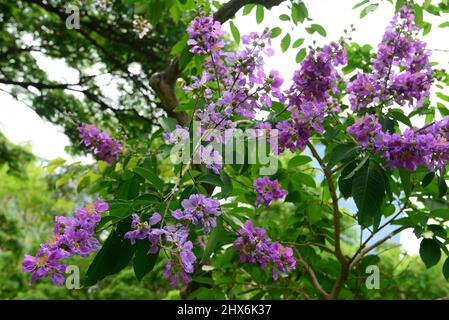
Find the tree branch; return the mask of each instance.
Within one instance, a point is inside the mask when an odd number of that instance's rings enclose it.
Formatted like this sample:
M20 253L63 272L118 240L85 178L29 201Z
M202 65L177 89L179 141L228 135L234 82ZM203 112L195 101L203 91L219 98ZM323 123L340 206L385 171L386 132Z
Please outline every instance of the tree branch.
M303 259L301 255L297 249L295 249L296 252L298 257L298 261L305 270L309 275L311 280L311 282L316 291L325 299L329 299L329 293L326 292L322 287L317 278L315 273L308 263Z
M321 158L311 142L308 142L307 145L311 151L313 156L318 162L324 174L327 181L328 188L331 195L332 200L333 214L334 236L335 242L335 257L339 260L341 267L340 273L329 296L329 299L335 299L338 295L342 288L348 276L349 272L349 265L348 260L341 250L341 236L340 213L338 203L338 198L332 176L332 172L328 169L322 158Z

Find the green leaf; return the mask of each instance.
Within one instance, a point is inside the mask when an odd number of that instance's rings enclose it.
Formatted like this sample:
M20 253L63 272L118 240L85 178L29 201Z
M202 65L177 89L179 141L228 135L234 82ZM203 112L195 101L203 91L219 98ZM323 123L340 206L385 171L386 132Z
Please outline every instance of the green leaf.
M88 172L80 177L79 180L77 188L77 192L79 193L88 186L92 184L100 178L101 176L91 171Z
M55 169L62 165L66 162L66 160L61 158L57 158L50 161L47 166L46 171L48 174L52 173Z
M64 175L56 181L55 186L57 189L66 183L74 176L75 172L75 171L71 170L73 171L71 171Z
M289 48L291 40L290 34L287 33L281 41L281 48L282 52L284 52Z
M243 9L243 16L247 15L252 11L255 6L255 4L247 4L249 5L245 5L245 7Z
M353 143L348 143L350 144L341 144L336 146L329 154L328 167L331 168L335 165L341 162L345 162L354 158L357 154L358 147L357 145Z
M157 196L153 194L144 194L139 196L133 200L133 203L137 205L142 205L157 204L161 203L161 199Z
M449 281L449 257L447 257L443 265L442 271L445 278L445 279Z
M123 239L123 234L114 230L110 235L101 248L90 265L86 273L86 277L84 283L85 286L91 286L97 283L98 281L103 279L107 276L118 272L127 266L133 255L135 249L128 240Z
M283 21L290 21L290 17L289 16L285 14L281 14L279 17L280 20Z
M439 261L441 257L441 250L438 242L434 239L423 239L420 244L420 251L419 249L420 256L426 267L428 269L437 264Z
M298 22L303 23L304 21L308 16L308 11L306 7L302 1L301 2L292 4L291 13L292 18L294 23L297 24Z
M434 172L431 172L427 173L423 179L421 185L422 183L422 187L425 187L429 185L432 181L435 176L435 173Z
M297 167L308 163L312 161L312 159L308 156L303 155L299 155L290 159L288 163L288 167L289 169Z
M449 20L448 22L441 23L441 24L437 26L440 28L442 28L449 27Z
M201 182L216 186L223 187L224 185L220 178L216 175L208 174L201 177L200 182Z
M203 261L209 258L210 256L215 250L219 241L224 230L223 226L223 222L221 218L217 218L217 227L213 228L211 232L208 240L206 246L203 257Z
M306 29L307 32L311 34L315 33L316 32L322 36L325 37L327 34L325 28L318 24L311 24L311 26L307 28Z
M175 130L177 122L176 119L168 117L161 117L160 119L159 117L159 122L165 132L171 132L174 130Z
M235 25L233 21L230 21L230 26L231 32L234 38L234 39L238 45L240 42L240 33L238 29Z
M157 190L162 191L164 186L164 182L157 176L154 173L147 169L142 167L138 167L133 169L133 171L144 178L144 179L152 184Z
M425 26L422 27L423 31L423 35L428 35L426 34L430 33L432 26L432 24L430 23L426 23L428 22L422 24Z
M273 38L271 39L278 37L282 32L281 28L277 27L273 27L275 28L271 29L270 38Z
M359 3L355 5L354 5L352 9L354 10L369 2L369 0L364 0Z
M257 24L259 24L263 21L264 17L264 7L261 5L257 5L256 10L256 20Z
M440 218L445 220L449 220L449 209L434 209L430 211L429 219L430 218Z
M308 186L312 188L316 188L316 184L314 179L312 176L302 172L298 172L293 174L292 178L294 182Z
M133 211L133 209L128 202L121 200L110 200L108 201L109 207L109 215L111 216L123 218L125 217L130 216Z
M438 92L437 91L436 96L439 98L447 102L449 102L449 96L444 94L440 92Z
M304 42L304 38L300 38L298 39L293 43L292 48L297 48L301 46Z
M353 180L351 178L347 179L346 178L348 175L352 173L356 166L356 162L352 162L346 166L342 171L340 176L338 180L338 187L340 192L346 200L348 198L352 195L352 184Z
M354 176L352 187L352 194L358 209L359 223L364 226L372 225L374 220L375 221L380 218L381 213L380 209L385 195L385 182L383 174L376 167L372 168L367 164L360 169Z
M360 15L360 19L361 18L365 17L368 13L373 12L379 7L379 4L371 4L367 6L361 11Z
M448 187L447 186L446 182L444 178L444 176L438 176L438 198L441 198L447 194Z
M411 195L412 187L411 179L411 175L410 172L402 169L400 169L399 172L400 177L404 192L405 193L407 197Z
M300 63L303 60L307 53L305 48L302 48L297 54L295 59L296 63Z
M404 115L401 111L396 110L392 110L391 112L391 116L397 121L401 122L409 127L412 127L412 124L408 116Z
M228 197L232 192L233 191L233 187L231 179L227 173L223 170L220 171L220 176L222 183L223 181L222 191L221 189L222 197L224 198Z
M156 263L159 253L159 251L154 254L149 254L150 246L150 242L146 240L139 240L136 244L136 249L133 261L133 267L136 278L140 281L145 275L153 269Z

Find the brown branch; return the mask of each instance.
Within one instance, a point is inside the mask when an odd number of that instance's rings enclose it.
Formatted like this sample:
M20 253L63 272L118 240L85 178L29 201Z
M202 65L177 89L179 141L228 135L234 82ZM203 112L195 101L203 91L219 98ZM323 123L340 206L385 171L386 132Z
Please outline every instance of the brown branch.
M311 142L308 142L307 145L311 151L313 156L318 162L324 174L332 200L333 214L334 235L335 247L335 255L340 263L341 267L340 273L329 296L329 299L335 299L338 295L342 288L349 274L349 265L348 260L341 250L341 234L340 213L338 203L338 198L335 185L332 177L332 173L327 167L322 158L321 158Z
M310 276L311 282L316 291L324 298L329 300L330 296L322 287L317 278L315 273L308 263L304 260L298 250L295 250L297 254L298 258L298 261L308 274Z
M349 267L350 269L357 265L367 253L379 246L387 241L395 235L405 229L407 227L402 227L398 228L383 238L379 240L373 244L367 247L362 250L357 254L351 260Z

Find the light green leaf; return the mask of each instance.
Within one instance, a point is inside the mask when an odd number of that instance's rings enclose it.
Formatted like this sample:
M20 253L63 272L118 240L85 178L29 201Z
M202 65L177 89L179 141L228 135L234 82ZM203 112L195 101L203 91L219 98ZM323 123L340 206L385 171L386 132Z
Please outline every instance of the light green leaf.
M365 17L368 13L373 12L379 7L379 4L371 4L367 6L361 11L360 15L360 19L361 18Z
M234 39L238 45L240 42L240 33L238 29L235 25L233 21L230 21L230 26L231 32L234 38Z
M46 170L48 174L52 173L55 169L62 165L66 162L66 160L61 158L57 158L52 160L48 163Z
M281 48L282 52L284 52L289 48L291 40L290 34L287 33L281 41Z

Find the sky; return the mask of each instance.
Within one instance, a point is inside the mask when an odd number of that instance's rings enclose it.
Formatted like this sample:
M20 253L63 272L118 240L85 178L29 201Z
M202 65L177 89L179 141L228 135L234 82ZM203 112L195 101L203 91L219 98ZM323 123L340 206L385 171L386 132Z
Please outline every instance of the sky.
M325 39L317 34L312 37L305 31L303 26L292 27L292 23L283 22L278 19L279 14L287 12L286 3L265 12L265 19L259 26L256 22L255 10L249 15L243 17L239 11L234 22L239 29L242 36L252 31L261 31L266 27L272 28L277 26L282 28L283 34L273 41L273 48L280 53L279 42L285 32L289 32L292 38L292 43L299 38L314 39L319 46L329 41L337 41L343 35L345 29L350 30L353 23L355 30L351 34L352 40L360 44L369 44L375 48L380 41L385 28L388 24L394 12L394 7L386 1L381 1L379 8L362 19L359 18L360 9L351 10L357 1L351 0L305 0L312 21L321 25L328 31ZM90 158L71 158L63 149L70 143L61 128L41 119L34 111L24 104L15 100L7 94L0 90L0 131L4 133L9 140L17 144L29 143L32 147L33 153L42 158L49 160L59 157L72 161L79 160L88 162ZM434 24L432 30L425 38L429 49L432 49L432 60L437 62L443 67L448 67L449 53L443 51L449 49L448 28L436 28L440 23L445 22L441 17L436 17L424 12L424 20ZM35 55L39 65L48 72L50 79L72 83L77 81L77 72L68 68L63 61L51 60L41 55ZM289 49L284 53L275 55L266 62L267 70L278 69L282 77L289 80L297 66L295 58L298 49ZM401 235L400 241L406 251L410 254L418 254L419 242L410 230L405 230ZM229 32L229 26L227 22L222 28ZM312 45L307 42L303 45Z

